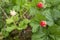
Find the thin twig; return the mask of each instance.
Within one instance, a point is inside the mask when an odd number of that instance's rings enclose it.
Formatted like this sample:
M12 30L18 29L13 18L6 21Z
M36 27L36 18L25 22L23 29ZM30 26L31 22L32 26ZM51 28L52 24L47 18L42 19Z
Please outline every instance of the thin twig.
M0 6L0 8L6 17L7 18L8 18L7 14Z
M24 15L26 14L27 10L26 10L23 15L24 18L26 18Z

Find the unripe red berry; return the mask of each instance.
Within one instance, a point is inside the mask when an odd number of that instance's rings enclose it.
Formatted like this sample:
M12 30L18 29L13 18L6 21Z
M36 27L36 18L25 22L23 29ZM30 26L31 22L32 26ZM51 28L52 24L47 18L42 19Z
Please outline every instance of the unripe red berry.
M47 25L46 21L41 21L40 24L41 27L46 27Z
M41 2L40 1L37 5L38 8L43 8L44 4Z

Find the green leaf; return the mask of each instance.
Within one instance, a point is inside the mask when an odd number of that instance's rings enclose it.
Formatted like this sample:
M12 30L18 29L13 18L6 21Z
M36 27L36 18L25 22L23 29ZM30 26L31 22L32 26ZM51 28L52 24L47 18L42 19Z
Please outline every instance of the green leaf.
M39 31L33 34L32 36L32 40L45 40L45 36L46 38L45 33L43 33L43 32L39 30Z
M56 40L60 40L60 37L56 37Z
M50 27L51 26L54 24L52 17L50 10L51 9L45 9L47 10L43 11L43 15L46 17L47 23Z
M17 11L20 11L20 6L18 5L14 6L13 5L13 9Z
M5 38L9 35L9 32L8 32L3 28L1 31L3 35L4 39Z
M58 4L57 9L60 10L60 5L59 6Z
M31 22L30 24L32 28L32 32L34 33L38 31L39 25L40 24L33 23Z
M45 38L46 37L42 34L33 34L32 39L33 40L44 40ZM43 36L44 36L44 37L43 38Z
M31 21L27 19L24 19L24 20L20 22L18 30L24 29L28 26L26 25Z
M55 20L55 24L59 25L60 27L60 18L56 18Z
M12 30L16 29L16 26L12 25L14 26L8 27L7 26L6 31L9 32L14 31Z
M52 40L56 40L56 36L54 35L49 34L49 39Z
M30 15L35 15L40 12L38 11L40 10L34 9L36 8L31 7L29 11L30 13Z
M12 24L10 23L14 22L13 17L6 19L6 24Z
M47 0L45 1L49 3L53 6L54 5L58 5L60 2L60 0Z
M1 0L4 2L9 3L9 0Z
M59 26L55 24L56 25L54 25L51 27L49 27L49 30L52 35L60 36L60 26ZM53 31L52 32L52 30L53 30Z
M60 11L55 8L52 10L52 16L55 18L60 18Z

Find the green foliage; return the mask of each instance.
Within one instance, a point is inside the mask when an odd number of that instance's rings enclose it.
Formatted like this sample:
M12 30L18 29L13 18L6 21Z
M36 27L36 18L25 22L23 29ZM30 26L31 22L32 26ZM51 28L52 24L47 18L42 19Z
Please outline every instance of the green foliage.
M32 32L33 34L32 34L32 40L60 40L60 0L32 0L32 1L29 1L29 0L0 0L0 29L4 37L8 37L10 32L12 32L14 29L16 29L20 31L24 29L26 29L28 24L30 24L31 27L32 27ZM43 21L46 21L47 22L47 27L46 28L44 28L40 26L40 22L43 20ZM37 8L37 3L42 2L44 4L44 8ZM15 16L10 15L10 10L14 10L16 12L16 15ZM5 17L4 19L1 18ZM27 18L28 16L29 18ZM17 36L16 39L17 39ZM29 18L31 18L29 19Z
M20 24L19 24L19 28L17 29L22 30L22 29L26 29L28 23L31 21L27 19L23 19L23 21L20 22ZM20 28L20 29L19 29Z
M43 11L43 15L45 16L47 20L47 24L50 26L52 26L54 24L51 12L50 11L52 10L48 9L45 9L47 10Z
M7 19L6 18L6 23L9 24L15 21L11 18Z

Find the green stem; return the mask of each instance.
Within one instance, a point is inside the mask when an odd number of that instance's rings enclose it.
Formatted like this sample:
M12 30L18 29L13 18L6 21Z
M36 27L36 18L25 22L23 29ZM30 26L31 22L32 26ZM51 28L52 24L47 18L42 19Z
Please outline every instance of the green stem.
M46 40L50 40L49 35L48 25L46 28Z

